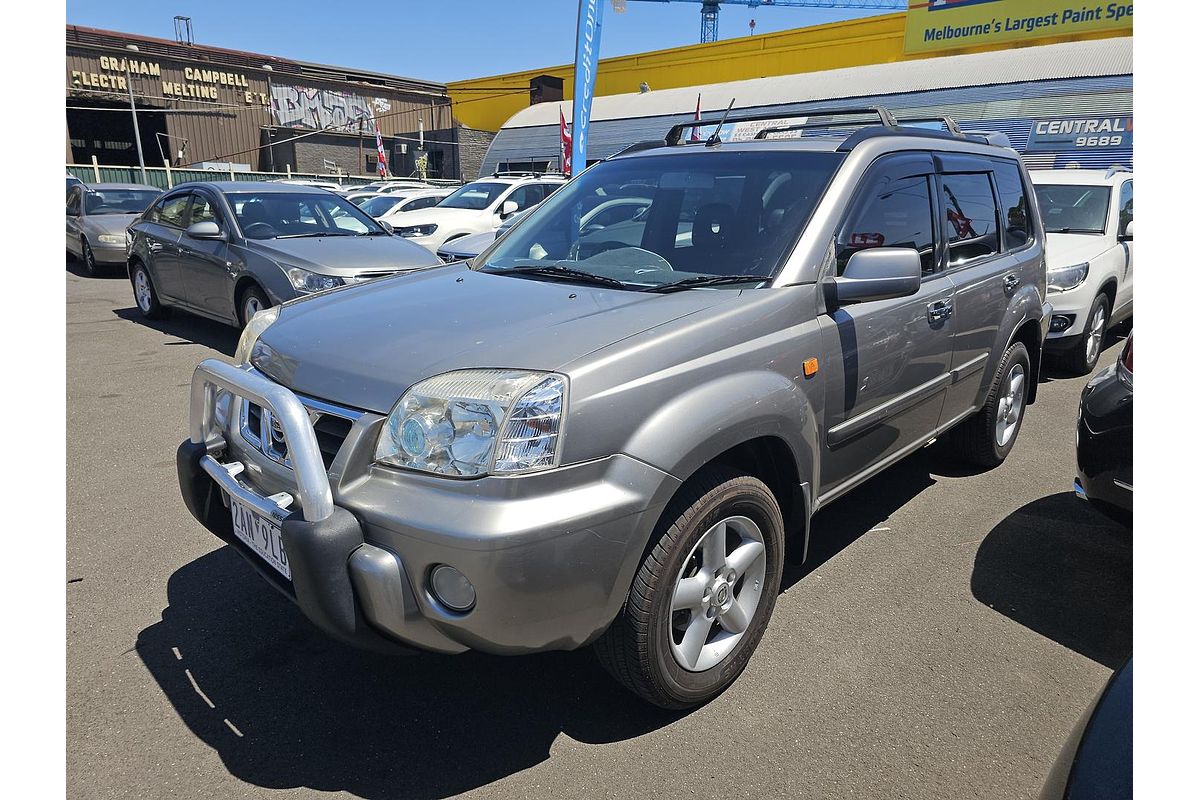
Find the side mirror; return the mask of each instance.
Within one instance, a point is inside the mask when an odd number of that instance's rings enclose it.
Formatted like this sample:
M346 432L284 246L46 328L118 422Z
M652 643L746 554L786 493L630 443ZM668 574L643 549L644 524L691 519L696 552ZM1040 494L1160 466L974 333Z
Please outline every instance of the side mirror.
M1124 226L1123 230L1118 235L1118 241L1133 241L1133 221L1131 218Z
M223 240L227 238L215 221L201 221L190 225L186 230L186 235L193 239L204 240Z
M380 220L376 220L381 227L390 235L394 235L394 226L390 223L386 221Z
M915 249L895 247L880 247L858 251L851 256L842 275L834 279L835 292L838 303L861 302L898 298L913 295L921 288L921 257Z
M505 200L500 207L500 216L502 219L510 216L518 211L518 206L515 200Z

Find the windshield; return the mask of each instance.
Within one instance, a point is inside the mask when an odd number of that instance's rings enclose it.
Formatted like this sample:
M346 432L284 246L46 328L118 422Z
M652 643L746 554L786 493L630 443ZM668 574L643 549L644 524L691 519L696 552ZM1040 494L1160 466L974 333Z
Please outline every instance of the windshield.
M1045 229L1049 233L1101 233L1105 231L1109 207L1110 187L1101 185L1070 185L1036 184L1034 187Z
M707 149L691 153L627 158L596 165L553 194L487 253L486 264L479 258L473 268L494 271L581 271L634 288L646 289L683 283L719 285L724 277L731 288L750 288L772 278L804 228L843 155L836 153L761 151L715 152Z
M303 236L366 235L386 235L386 231L350 201L330 193L294 192L250 192L227 195L244 234L249 239L291 238Z
M377 217L381 216L403 200L403 196L397 195L383 195L374 197L361 202L360 207L363 211L373 217Z
M124 189L103 189L101 190L90 190L85 193L85 212L89 215L122 214L131 214L144 212L159 194L158 190Z
M439 202L438 207L480 210L488 208L511 185L506 183L476 182L461 187Z

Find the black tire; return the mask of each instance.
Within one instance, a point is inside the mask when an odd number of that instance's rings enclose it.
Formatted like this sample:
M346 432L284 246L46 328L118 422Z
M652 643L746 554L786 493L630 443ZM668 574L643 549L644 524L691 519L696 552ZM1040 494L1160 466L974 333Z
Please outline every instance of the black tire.
M81 247L82 261L84 273L87 277L97 277L100 273L100 269L95 260L94 254L86 238L81 238Z
M1029 392L1029 381L1033 379L1028 352L1023 342L1016 342L1011 345L1005 353L992 379L987 397L983 408L951 430L945 437L951 454L958 460L975 466L990 468L998 466L1005 460L1016 441L1023 420ZM1002 407L1006 405L1006 388L1015 364L1023 370L1024 380L1015 426L1005 442L1000 442L997 430L997 423Z
M776 498L762 481L724 466L705 467L684 485L663 514L622 610L594 648L600 662L618 682L648 702L667 709L681 709L699 705L718 695L738 677L758 645L773 610L781 582L784 546L784 523ZM720 521L737 516L753 521L763 537L765 564L757 604L739 640L711 668L692 672L679 664L672 650L678 615L691 613L671 611L677 578L696 555L692 552L707 531ZM749 580L743 574L729 587L730 593L742 597ZM712 631L720 636L722 622L715 622Z
M256 285L251 285L242 291L239 296L237 313L240 324L243 329L255 312L252 307L257 303L257 310L269 309L272 304L262 289Z
M170 309L161 303L155 287L148 271L141 261L136 261L131 266L130 279L134 290L135 304L144 318L153 320L164 318L169 315ZM138 282L144 278L146 293L141 295Z
M1108 296L1102 293L1093 301L1083 332L1078 343L1064 355L1065 367L1075 376L1090 374L1095 367L1103 347L1111 312ZM1097 320L1097 314L1103 314L1103 328L1100 332L1100 339L1091 352L1089 350L1090 335Z

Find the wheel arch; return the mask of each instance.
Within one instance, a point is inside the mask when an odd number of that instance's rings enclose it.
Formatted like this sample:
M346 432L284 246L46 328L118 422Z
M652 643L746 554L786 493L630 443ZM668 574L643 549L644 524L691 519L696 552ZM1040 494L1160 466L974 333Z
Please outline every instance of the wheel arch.
M253 287L258 289L270 300L270 295L260 281L250 274L244 273L238 277L234 285L233 302L233 311L235 320L241 323L241 307L242 299L246 291Z
M1042 346L1040 334L1040 325L1037 319L1028 319L1016 328L1005 349L1006 350L1018 341L1024 344L1029 355L1032 378L1028 383L1026 403L1031 406L1035 401L1041 372L1042 354Z

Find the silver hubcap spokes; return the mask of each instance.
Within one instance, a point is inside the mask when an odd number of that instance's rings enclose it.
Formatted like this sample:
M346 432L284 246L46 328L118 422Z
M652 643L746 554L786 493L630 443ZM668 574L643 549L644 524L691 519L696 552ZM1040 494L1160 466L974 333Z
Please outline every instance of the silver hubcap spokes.
M761 529L748 517L736 516L718 522L702 535L685 561L677 577L672 602L670 623L671 651L678 664L686 670L698 672L712 668L731 652L747 630L760 602L766 574L766 549Z
M1089 364L1093 363L1098 357L1102 344L1105 331L1106 315L1104 308L1100 306L1097 310L1087 335L1086 346L1086 357Z
M1021 417L1025 396L1024 388L1025 378L1024 370L1021 364L1014 364L1000 388L1002 395L997 409L995 435L997 444L1002 447L1007 445L1014 435Z
M248 323L255 314L263 308L257 297L251 296L246 299L244 306L243 322Z
M144 271L139 270L135 275L135 296L140 309L144 312L150 311L151 294L148 280Z

